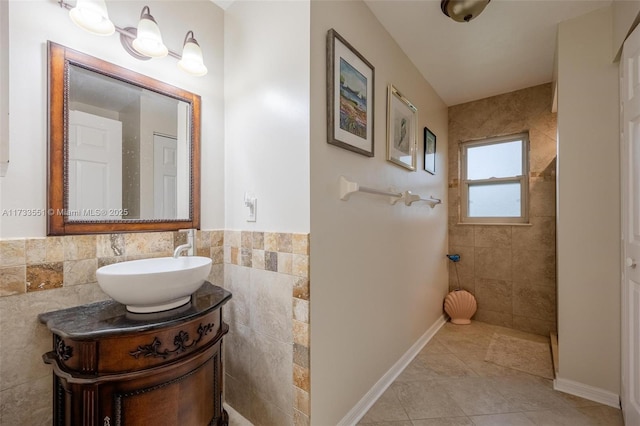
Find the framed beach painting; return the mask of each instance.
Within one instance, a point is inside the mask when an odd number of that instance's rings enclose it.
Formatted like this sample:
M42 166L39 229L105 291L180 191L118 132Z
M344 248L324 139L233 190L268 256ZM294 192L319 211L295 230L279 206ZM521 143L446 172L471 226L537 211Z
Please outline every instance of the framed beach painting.
M327 35L327 143L370 157L374 157L374 67L364 57L332 28Z
M435 175L436 146L436 135L430 131L427 127L424 127L424 170L431 174Z
M387 160L407 169L414 171L416 170L416 148L417 108L391 84L388 87L387 128Z

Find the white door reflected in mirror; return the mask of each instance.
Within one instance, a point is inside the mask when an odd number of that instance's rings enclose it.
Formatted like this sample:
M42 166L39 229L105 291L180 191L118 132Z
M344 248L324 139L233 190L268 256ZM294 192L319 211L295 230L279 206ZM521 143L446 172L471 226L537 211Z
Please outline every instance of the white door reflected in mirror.
M122 122L79 111L71 110L69 116L69 209L67 213L70 220L114 220L123 218L122 203Z

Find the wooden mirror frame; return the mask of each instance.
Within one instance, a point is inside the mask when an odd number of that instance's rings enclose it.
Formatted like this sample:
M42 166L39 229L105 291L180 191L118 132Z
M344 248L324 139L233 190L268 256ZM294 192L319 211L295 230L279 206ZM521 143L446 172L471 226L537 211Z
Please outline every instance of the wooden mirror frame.
M49 146L48 163L48 235L94 234L99 233L157 231L172 231L180 229L200 227L200 148L201 102L200 96L121 67L48 41L48 94L49 98L48 133ZM136 219L88 221L68 221L64 212L68 211L67 201L68 187L67 161L68 157L68 81L70 64L186 102L191 108L190 188L189 219Z

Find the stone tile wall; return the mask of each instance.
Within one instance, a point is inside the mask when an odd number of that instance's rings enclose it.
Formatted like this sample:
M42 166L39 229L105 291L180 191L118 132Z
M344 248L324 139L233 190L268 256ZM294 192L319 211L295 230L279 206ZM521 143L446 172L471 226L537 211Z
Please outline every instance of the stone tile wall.
M478 310L474 318L481 321L545 335L556 329L556 206L555 200L556 174L556 114L551 112L552 92L551 83L455 106L449 107L449 253L460 253L461 259L457 266L461 287L475 294L478 304ZM530 139L530 225L509 226L505 225L459 225L459 143L470 140L518 133L528 131ZM450 289L456 288L456 273L454 265L450 264Z
M53 289L96 282L95 273L99 267L113 263L129 260L153 257L171 256L175 247L186 242L186 234L177 232L148 233L110 234L0 240L0 297ZM223 257L223 231L198 231L196 235L197 255L211 257L216 267L212 267L211 281L221 282Z
M175 247L186 242L186 234L169 232L154 233L111 234L0 240L0 425L51 425L52 369L43 363L41 355L51 349L51 335L47 327L37 321L37 314L107 299L96 283L95 272L99 266L125 260L171 255ZM223 285L223 231L198 231L196 240L197 254L212 257L214 264L209 279L213 284Z
M241 231L225 231L224 244L224 285L234 294L225 313L225 320L229 323L231 330L225 342L225 400L237 411L256 425L308 425L310 420L309 305L309 234L303 234Z

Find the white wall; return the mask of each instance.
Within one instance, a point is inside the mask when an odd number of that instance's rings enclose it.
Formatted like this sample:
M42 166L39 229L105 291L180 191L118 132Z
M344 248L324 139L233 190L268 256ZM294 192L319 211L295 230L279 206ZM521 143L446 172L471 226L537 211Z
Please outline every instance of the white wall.
M557 205L559 374L559 378L591 386L618 395L620 386L620 215L618 66L611 61L612 29L612 7L607 7L560 24L558 32L558 201Z
M223 10L208 1L108 2L110 17L118 26L136 26L142 6L148 5L162 30L164 42L172 50L180 52L186 31L193 30L202 47L209 74L204 77L193 77L179 71L174 58L168 58L144 62L136 60L124 51L117 35L106 37L94 36L76 27L69 18L68 13L53 1L9 1L9 21L18 24L9 26L10 43L9 64L11 93L9 98L11 165L6 176L0 179L0 204L3 209L46 209L47 131L47 56L46 41L50 40L196 93L202 96L202 229L224 228L224 205L223 50ZM32 218L0 216L0 238L37 237L46 235L46 218L41 216Z
M613 0L612 4L613 16L613 56L616 57L621 53L623 43L627 37L635 27L640 19L640 1L634 0Z
M8 126L9 100L9 76L8 72L9 60L9 34L8 5L8 1L0 1L0 93L3 93L0 97L0 177L4 176L8 165L9 157ZM2 203L0 198L0 210L2 207Z
M289 232L304 233L309 231L309 42L309 1L236 1L225 12L225 193L226 229ZM247 210L244 204L244 192L250 192L257 197L257 222L246 222Z
M311 3L311 279L311 419L313 425L336 425L365 394L441 315L443 299L447 292L447 267L445 255L447 247L447 107L362 1L319 1ZM375 157L371 159L326 143L326 33L332 27L358 50L375 68ZM411 172L386 161L386 114L387 86L391 82L418 107L418 171ZM425 204L391 206L387 198L355 193L348 202L339 200L338 181L341 174L366 186L383 189L410 190L416 193L443 199L443 204L431 209ZM423 151L422 130L425 125L437 135L437 173L434 177L423 170Z

